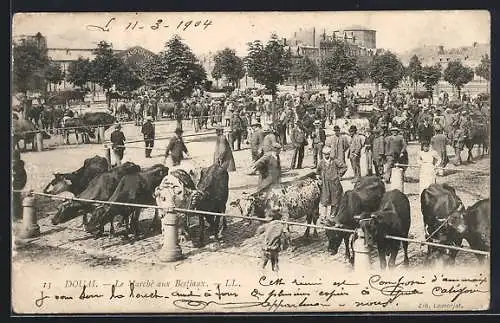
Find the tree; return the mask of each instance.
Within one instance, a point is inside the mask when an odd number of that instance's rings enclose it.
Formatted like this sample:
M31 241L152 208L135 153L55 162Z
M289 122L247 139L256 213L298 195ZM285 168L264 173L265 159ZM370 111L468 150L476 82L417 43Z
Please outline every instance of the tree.
M158 56L148 61L146 65L147 71L147 82L155 86L161 92L167 92L174 100L179 101L186 97L190 96L197 85L201 85L206 79L206 72L188 46L183 43L180 37L176 35L166 43L165 48Z
M355 57L349 56L343 43L335 41L330 55L321 61L321 70L320 77L322 84L327 85L330 93L332 91L338 92L341 98L341 102L344 103L344 91L349 86L354 86L359 78L359 75Z
M410 60L406 73L408 77L412 82L414 87L414 91L416 91L417 90L418 82L422 81L423 83L422 76L422 65L417 55L413 55Z
M423 83L425 88L430 95L431 99L432 97L432 93L434 89L435 86L439 81L442 75L441 70L441 65L437 64L433 66L425 66L421 69L421 73L420 78Z
M90 60L80 57L75 61L71 62L68 67L66 79L73 84L78 87L83 88L87 82L91 79L92 68Z
M370 76L375 83L379 84L390 93L397 87L399 83L402 79L404 74L404 69L403 65L399 59L394 54L388 51L380 55L375 55L372 64L370 68Z
M116 89L119 91L132 91L140 87L143 83L137 72L136 72L126 64L124 62L116 68L112 73L111 78L115 81Z
M458 92L458 96L460 97L461 90L463 86L472 80L474 76L474 73L472 69L463 65L460 61L456 60L449 63L444 71L444 80L446 81L456 88Z
M358 72L358 80L359 82L363 82L369 80L369 74L370 68L372 61L372 56L367 56L361 55L357 57L357 59L356 64Z
M90 75L92 81L100 85L107 93L113 85L119 82L116 71L118 70L123 63L120 58L114 55L111 44L104 41L98 43L98 47L94 50L94 54L96 55L91 64L91 71ZM107 104L109 108L111 101L111 97L107 95Z
M45 72L49 64L49 59L47 55L47 50L37 45L36 43L28 41L24 41L19 44L14 44L13 53L13 86L16 91L26 94L27 90L45 90Z
M296 83L299 82L303 84L318 77L319 75L319 68L313 60L306 56L303 56L297 63L293 65L290 72L292 77Z
M239 81L245 74L244 64L242 59L236 56L236 51L225 47L225 49L219 52L215 55L214 62L215 60L214 68L212 72L212 76L217 80L224 76L235 88L238 85Z
M60 84L61 82L64 78L64 74L61 68L61 64L51 61L50 61L45 71L45 78L49 83L49 92L50 90L50 84Z
M485 79L485 80L490 81L491 75L490 76L491 63L490 59L488 55L484 55L481 59L480 65L478 65L475 69L475 74Z
M268 42L264 47L260 41L255 41L250 44L246 61L248 68L248 75L250 76L259 83L265 86L267 90L271 91L274 99L277 89L277 85L282 83L287 79L290 74L291 64L291 53L285 49L285 45L279 41L277 35L273 34Z

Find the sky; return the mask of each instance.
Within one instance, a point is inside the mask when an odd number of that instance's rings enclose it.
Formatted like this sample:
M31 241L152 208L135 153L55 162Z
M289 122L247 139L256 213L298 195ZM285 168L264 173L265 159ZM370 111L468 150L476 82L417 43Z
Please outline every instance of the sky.
M350 25L359 25L376 30L377 48L382 48L401 53L423 45L442 45L448 48L471 46L474 42L483 43L490 43L490 16L488 11L481 10L451 11L368 11L346 12L235 12L217 13L213 12L159 13L30 13L16 14L13 19L12 36L34 34L40 31L47 39L48 47L83 48L93 48L101 40L110 41L117 50L139 45L156 53L163 49L167 40L177 33L190 46L195 54L203 54L216 51L228 47L235 49L238 55L246 55L247 42L257 39L267 41L273 32L282 37L288 37L300 28L316 27L320 32L324 29L341 29ZM163 19L156 31L151 28L158 19ZM91 25L103 28L113 18L108 27L109 31L103 31ZM184 26L189 20L193 22L184 30ZM212 22L205 28L205 22ZM197 21L202 22L195 27Z

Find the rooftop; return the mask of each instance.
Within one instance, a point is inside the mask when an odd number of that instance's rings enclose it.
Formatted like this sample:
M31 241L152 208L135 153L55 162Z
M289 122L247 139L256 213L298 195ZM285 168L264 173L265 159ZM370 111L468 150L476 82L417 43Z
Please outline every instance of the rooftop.
M376 30L359 25L350 25L350 26L338 29L339 30L335 30L335 32L340 31L376 31Z

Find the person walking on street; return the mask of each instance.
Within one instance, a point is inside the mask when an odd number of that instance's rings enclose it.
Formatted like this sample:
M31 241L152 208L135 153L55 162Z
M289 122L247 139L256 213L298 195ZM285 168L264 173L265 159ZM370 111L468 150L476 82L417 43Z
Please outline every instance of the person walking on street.
M265 134L264 133L262 129L262 127L260 123L254 123L252 126L254 130L251 135L250 139L250 143L252 160L254 162L259 159L262 155L262 146L264 139Z
M110 138L112 145L113 157L114 163L112 163L112 166L120 166L124 155L125 146L124 148L126 138L125 138L124 134L121 130L121 126L119 123L115 125L115 130L111 133Z
M267 127L264 131L265 134L262 145L262 150L264 154L273 150L273 147L277 142L276 136L273 130L272 125L272 121L267 121Z
M291 163L291 169L295 169L295 165L297 165L297 169L301 169L303 161L304 155L304 149L307 144L306 135L304 130L302 129L300 121L296 121L296 124L291 134L291 140L294 147L294 152Z
M392 173L392 169L396 163L399 163L401 159L405 156L406 152L407 145L403 137L399 133L399 129L394 126L391 130L391 135L386 138L386 168L385 179L386 183L390 183Z
M330 156L330 158L335 159L337 159L341 161L345 164L345 152L349 149L349 145L348 138L342 134L340 132L340 127L336 125L334 127L334 135L330 140L330 144L328 145L331 149Z
M347 166L341 161L332 159L330 155L330 149L327 147L323 147L323 158L319 163L316 172L319 176L321 180L321 192L320 203L322 207L320 211L320 215L322 219L321 223L327 223L323 221L335 213L337 206L343 194L343 188L340 181L341 177L347 172Z
M154 146L155 134L155 127L153 123L152 122L153 118L151 116L147 116L146 118L146 122L142 125L142 127L141 131L143 135L146 148L145 151L145 157L147 158L151 158L151 153Z
M235 111L232 117L231 121L232 141L231 145L233 150L240 150L241 148L242 133L243 127L243 123L241 119L238 111ZM237 148L235 149L234 143L237 142Z
M357 183L361 176L361 170L360 161L361 151L364 145L363 139L357 132L357 127L354 125L350 125L349 132L351 136L349 151L349 157L353 171L354 175L353 183Z
M378 128L375 133L372 145L372 154L373 164L375 171L376 176L382 177L384 173L385 153L385 142L384 129Z
M171 155L172 162L172 166L178 166L183 158L183 154L184 152L188 158L189 154L185 144L182 137L183 130L178 127L175 131L175 136L171 138L168 145L166 149L164 160L164 164L166 164L168 155Z
M314 169L317 168L318 162L318 157L321 161L322 157L323 159L322 152L326 139L326 135L325 132L321 127L322 124L320 120L316 120L313 124L314 126L314 130L311 135L313 155L313 159L314 167L310 167Z

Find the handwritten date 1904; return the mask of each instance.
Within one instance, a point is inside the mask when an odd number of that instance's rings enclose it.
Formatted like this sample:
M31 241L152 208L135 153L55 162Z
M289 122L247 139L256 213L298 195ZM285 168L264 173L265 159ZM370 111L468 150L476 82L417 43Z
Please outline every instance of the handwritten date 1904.
M123 30L121 31L147 30L149 29L154 31L172 28L177 31L185 31L188 29L200 29L205 30L214 23L209 19L201 20L188 20L172 21L170 22L165 19L157 19L152 22L142 22L139 20L124 21L122 22L118 21L116 17L112 17L103 24L92 24L86 25L87 30L92 31L108 32L114 29Z

